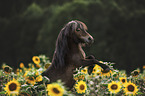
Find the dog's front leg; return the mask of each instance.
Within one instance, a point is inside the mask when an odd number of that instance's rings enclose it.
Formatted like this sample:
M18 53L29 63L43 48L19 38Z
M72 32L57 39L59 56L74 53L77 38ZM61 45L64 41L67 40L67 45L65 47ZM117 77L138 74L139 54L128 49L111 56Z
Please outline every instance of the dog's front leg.
M92 72L95 65L95 64L88 66L88 74L90 75ZM94 59L96 58L92 55L88 56L87 55L86 59Z
M97 60L95 59L83 59L81 60L81 64L83 67L90 66L96 64L103 68L103 70L107 70L106 71L108 70L109 72L110 69L108 65L101 63Z

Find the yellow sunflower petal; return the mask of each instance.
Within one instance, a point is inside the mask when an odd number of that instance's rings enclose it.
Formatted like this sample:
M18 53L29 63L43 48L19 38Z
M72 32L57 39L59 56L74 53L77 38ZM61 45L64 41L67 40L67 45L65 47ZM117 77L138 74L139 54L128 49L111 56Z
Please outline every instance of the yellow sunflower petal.
M120 77L119 79L122 84L128 83L127 82L127 78L125 77Z
M48 95L51 96L63 96L64 92L64 90L59 84L53 83L52 84L48 84L47 87Z
M87 67L85 67L85 68L81 70L81 72L87 74Z
M79 92L81 94L86 92L87 87L86 82L82 81L81 81L77 82L77 84L75 86L75 88L78 94Z
M112 93L116 94L121 90L121 86L120 82L118 82L112 81L112 82L108 84L108 88L111 94Z
M124 91L126 95L131 95L129 94L135 95L136 94L138 90L137 86L133 83L132 84L130 80L129 82L124 85L125 89L124 87Z
M32 59L35 64L39 64L40 62L40 58L37 56L33 56Z
M24 68L24 63L20 63L20 68Z
M18 94L20 89L20 85L18 81L14 79L13 80L9 82L5 85L6 87L4 89L6 92L7 93L10 95L11 94L15 94L13 95L17 94L16 95Z
M40 74L37 78L36 76L36 82L38 82L42 81L42 76Z
M94 66L92 73L100 73L101 71L101 67L99 65L95 64L95 68Z
M32 77L26 76L28 77L25 77L26 82L30 84L34 85L36 82L35 78L31 76Z

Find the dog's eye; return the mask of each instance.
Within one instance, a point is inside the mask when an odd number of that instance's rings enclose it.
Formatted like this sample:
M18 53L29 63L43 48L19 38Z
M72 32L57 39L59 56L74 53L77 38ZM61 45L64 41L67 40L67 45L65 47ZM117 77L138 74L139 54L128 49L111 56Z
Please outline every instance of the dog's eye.
M82 29L78 28L77 27L76 31L80 31Z

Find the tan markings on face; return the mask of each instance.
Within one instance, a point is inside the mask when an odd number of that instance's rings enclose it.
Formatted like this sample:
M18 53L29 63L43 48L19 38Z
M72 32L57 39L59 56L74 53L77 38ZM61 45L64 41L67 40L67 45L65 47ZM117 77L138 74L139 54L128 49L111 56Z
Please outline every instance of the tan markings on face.
M75 32L76 34L79 38L88 36L89 35L86 31L86 26L84 29L84 27L81 23L80 26L76 26L79 28L76 28Z

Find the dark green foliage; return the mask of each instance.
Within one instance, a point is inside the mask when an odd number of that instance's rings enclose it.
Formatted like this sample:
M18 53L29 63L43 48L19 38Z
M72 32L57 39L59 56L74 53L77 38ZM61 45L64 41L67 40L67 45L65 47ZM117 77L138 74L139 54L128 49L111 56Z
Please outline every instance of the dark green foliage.
M58 0L60 1L54 0L45 0L19 1L13 0L10 4L3 1L0 5L4 4L1 9L0 22L0 42L1 46L0 59L0 63L5 62L17 66L21 61L25 63L29 62L30 58L34 55L45 54L51 58L52 58L53 52L55 48L55 42L58 35L62 27L68 22L72 20L79 20L85 23L88 27L88 31L95 39L94 44L90 47L85 48L87 54L93 54L97 59L105 61L110 61L115 62L118 69L125 69L130 71L137 67L141 67L144 63L145 51L144 52L145 46L144 42L145 40L145 26L144 28L145 22L145 18L144 20L145 14L145 1L134 0L130 1L122 0L68 0L70 1L64 0Z

